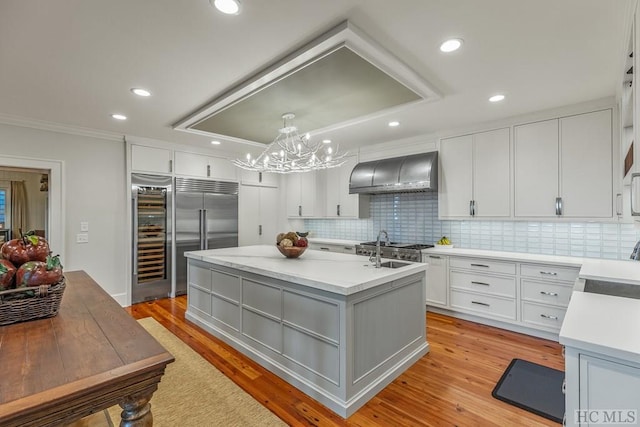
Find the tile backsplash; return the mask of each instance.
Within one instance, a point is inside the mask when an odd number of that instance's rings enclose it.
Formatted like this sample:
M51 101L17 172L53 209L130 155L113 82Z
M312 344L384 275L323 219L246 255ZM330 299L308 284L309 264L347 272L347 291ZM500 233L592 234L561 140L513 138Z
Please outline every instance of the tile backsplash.
M592 222L574 222L451 220L438 220L438 193L402 193L371 196L371 217L367 219L312 219L304 221L305 228L317 237L365 241L375 240L379 229L387 230L392 241L407 243L433 243L443 236L447 236L456 247L596 258L619 259L628 259L636 241L640 240L640 232L631 224Z

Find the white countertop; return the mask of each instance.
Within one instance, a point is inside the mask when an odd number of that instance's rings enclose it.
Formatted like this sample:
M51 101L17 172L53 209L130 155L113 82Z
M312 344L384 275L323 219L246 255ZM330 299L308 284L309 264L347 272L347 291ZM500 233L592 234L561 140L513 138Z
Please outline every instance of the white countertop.
M640 300L592 293L578 292L574 291L559 334L559 342L566 346L574 347L622 359L640 363L640 304Z
M366 257L348 254L309 250L296 259L285 258L274 245L261 245L186 252L186 257L214 264L261 275L343 295L349 295L417 273L426 271L427 264L415 263L405 267L394 269L373 267Z
M583 263L585 259L576 257L533 254L518 252L512 252L474 249L456 248L440 248L434 247L422 251L423 254L432 254L473 257L522 262L529 262L560 265L574 267L580 267Z
M580 270L579 277L586 279L591 279L630 284L636 285L640 285L640 262L631 260L615 260L593 259L585 259Z
M317 237L308 237L308 241L312 243L325 244L343 245L352 246L361 243L360 241L346 240L340 239L336 239Z

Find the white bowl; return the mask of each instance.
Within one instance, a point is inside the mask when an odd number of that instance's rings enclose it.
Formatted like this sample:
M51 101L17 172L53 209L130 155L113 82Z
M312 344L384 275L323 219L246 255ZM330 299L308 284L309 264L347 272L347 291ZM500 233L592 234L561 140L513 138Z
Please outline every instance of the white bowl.
M454 246L453 244L447 245L437 244L436 242L435 247L438 248L442 248L446 249L453 248Z

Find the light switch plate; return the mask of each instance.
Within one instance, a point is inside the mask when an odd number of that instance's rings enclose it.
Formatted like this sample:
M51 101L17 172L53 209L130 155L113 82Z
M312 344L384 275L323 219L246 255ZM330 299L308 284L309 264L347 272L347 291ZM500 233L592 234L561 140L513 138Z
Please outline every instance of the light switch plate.
M79 243L88 243L89 241L89 237L88 233L80 233L76 235L76 242Z
M81 222L80 223L80 231L86 232L89 231L89 223L85 221Z

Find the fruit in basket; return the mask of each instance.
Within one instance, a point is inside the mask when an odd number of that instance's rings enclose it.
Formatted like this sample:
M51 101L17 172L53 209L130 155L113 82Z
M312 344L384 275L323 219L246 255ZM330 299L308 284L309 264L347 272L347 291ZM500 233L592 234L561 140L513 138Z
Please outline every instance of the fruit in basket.
M279 244L282 247L290 247L294 246L294 244L290 239L284 238L284 240L283 238Z
M283 239L285 238L286 234L287 233L279 233L277 236L276 240L276 244L280 244Z
M0 291L7 290L14 287L14 280L17 268L8 260L4 259L0 259Z
M50 252L50 249L47 240L40 236L36 236L32 231L23 234L20 238L10 240L2 245L0 252L3 258L8 260L17 267L29 261L40 261L45 262Z
M307 239L303 237L302 237L298 239L298 240L295 244L295 246L300 247L307 247L308 245Z
M17 270L15 277L16 288L43 285L49 285L57 283L61 281L63 277L62 265L60 264L59 255L53 256L47 255L46 262L38 261L29 261L21 265Z

